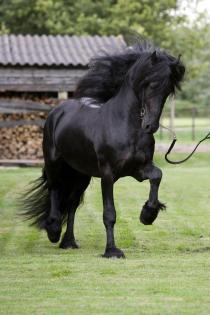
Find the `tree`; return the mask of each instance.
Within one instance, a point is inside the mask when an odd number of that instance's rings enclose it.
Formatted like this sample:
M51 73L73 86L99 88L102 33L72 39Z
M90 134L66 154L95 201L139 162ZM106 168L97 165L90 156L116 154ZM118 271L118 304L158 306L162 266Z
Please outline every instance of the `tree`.
M205 16L200 16L197 20L193 22L193 25L189 24L182 25L176 28L176 35L173 39L171 43L171 50L175 54L183 53L183 60L186 65L186 72L185 81L180 96L183 100L187 100L196 105L210 105L210 90L209 86L210 78L210 73L209 69L210 61L210 23L206 21Z
M155 39L158 43L165 38L171 23L176 22L171 20L171 10L177 9L177 0L158 0L154 1L150 0L141 1L137 0L78 0L80 1L69 0L3 0L0 7L0 22L10 33L17 34L68 34L73 35L92 34L107 35L126 34L129 30L134 30L147 37Z

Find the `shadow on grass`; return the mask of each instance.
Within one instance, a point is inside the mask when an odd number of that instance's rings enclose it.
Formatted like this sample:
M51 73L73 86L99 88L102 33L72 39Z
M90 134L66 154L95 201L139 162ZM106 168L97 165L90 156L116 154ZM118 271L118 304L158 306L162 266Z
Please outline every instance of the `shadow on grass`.
M192 253L202 253L210 251L210 246L206 247L204 247L191 250Z
M190 253L188 254L195 253L201 253L210 252L210 246L206 246L206 247L195 248L193 249L189 248L185 248L179 249L179 252L184 253Z

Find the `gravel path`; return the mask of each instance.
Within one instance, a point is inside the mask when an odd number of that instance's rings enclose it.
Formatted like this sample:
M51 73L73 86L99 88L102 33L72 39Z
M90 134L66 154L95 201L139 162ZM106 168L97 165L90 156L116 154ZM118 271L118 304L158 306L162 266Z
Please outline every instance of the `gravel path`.
M195 148L195 144L180 144L176 143L172 151L172 152L189 153ZM159 152L167 152L168 149L170 145L169 143L156 143L156 151ZM210 145L208 144L202 144L197 148L197 152L210 152Z

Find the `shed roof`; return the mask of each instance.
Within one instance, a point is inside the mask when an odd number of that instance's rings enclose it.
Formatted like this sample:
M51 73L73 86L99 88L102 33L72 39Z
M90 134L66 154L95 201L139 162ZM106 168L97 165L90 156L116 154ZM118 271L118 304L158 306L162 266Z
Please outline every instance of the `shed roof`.
M109 52L111 50L118 51L127 46L122 36L71 36L65 35L63 36L59 35L55 36L49 35L50 36L44 35L39 36L37 35L2 35L0 38L0 65L7 66L62 66L87 66L91 58L102 51Z

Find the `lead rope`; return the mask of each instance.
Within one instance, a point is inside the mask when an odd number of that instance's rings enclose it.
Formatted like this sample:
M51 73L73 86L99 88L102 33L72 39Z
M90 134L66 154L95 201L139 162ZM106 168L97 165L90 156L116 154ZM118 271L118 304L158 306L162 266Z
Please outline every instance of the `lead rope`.
M171 144L168 150L165 155L165 159L168 163L173 164L179 164L183 163L189 159L194 153L200 144L204 141L208 139L210 139L210 132L202 139L200 140L193 150L187 157L182 160L177 161L173 161L168 158L168 156L172 150L177 140L175 132L171 129L162 125L159 125L163 128L168 130L173 135L173 139Z

